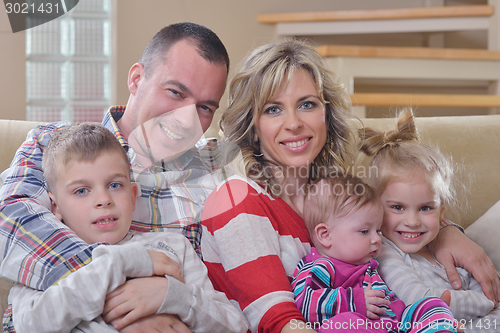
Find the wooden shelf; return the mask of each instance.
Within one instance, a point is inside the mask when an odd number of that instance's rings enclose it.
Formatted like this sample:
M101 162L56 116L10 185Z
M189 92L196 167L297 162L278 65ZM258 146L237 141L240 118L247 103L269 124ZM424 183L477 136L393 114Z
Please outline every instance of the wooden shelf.
M385 47L363 46L326 45L316 47L316 49L323 57L363 57L386 58L405 58L426 59L469 60L500 60L500 51L496 51L473 49L446 49L415 47Z
M351 99L353 105L388 106L436 107L474 107L493 108L500 107L500 96L496 95L462 95L424 94L407 94L385 93L355 93L350 95Z
M460 17L472 17L491 16L494 11L493 6L485 5L467 5L465 6L420 7L412 8L382 9L358 10L323 11L313 12L299 12L269 13L259 14L257 18L258 22L271 24L287 22L310 22L333 21L373 20L403 19L416 18Z

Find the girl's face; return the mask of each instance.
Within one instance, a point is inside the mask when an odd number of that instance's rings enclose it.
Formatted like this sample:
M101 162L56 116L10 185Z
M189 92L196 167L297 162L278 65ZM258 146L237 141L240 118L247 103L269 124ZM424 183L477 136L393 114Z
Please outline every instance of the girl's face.
M390 182L381 196L384 212L384 216L382 228L383 235L396 244L404 253L418 253L437 236L439 229L439 222L444 216L444 210L440 204L439 196L433 192L427 183L424 175L421 173L412 176L408 182L395 181Z
M284 83L279 90L264 106L255 124L255 141L259 140L262 153L266 159L271 160L285 167L308 167L317 156L325 144L327 135L327 125L325 119L325 107L318 96L316 86L308 72L302 69L296 71L291 77L289 81Z

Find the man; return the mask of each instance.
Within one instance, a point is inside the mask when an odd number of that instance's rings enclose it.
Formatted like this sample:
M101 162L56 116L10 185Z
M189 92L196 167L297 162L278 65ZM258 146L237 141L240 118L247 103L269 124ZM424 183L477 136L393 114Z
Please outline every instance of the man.
M203 132L207 130L224 91L229 68L229 59L226 49L218 37L210 29L191 23L180 23L165 27L150 41L138 63L134 64L129 72L128 83L130 94L126 107L111 107L101 123L113 132L125 148L141 193L137 202L132 229L140 231L163 230L167 228L183 233L198 252L201 237L199 224L204 201L212 189L204 180L217 167L216 142L201 140L192 148ZM17 153L11 167L2 174L4 182L0 190L0 253L3 259L0 268L0 275L36 289L44 290L65 276L90 262L92 250L100 244L88 245L63 225L50 211L50 203L41 165L42 152L53 132L69 123L62 122L34 128Z

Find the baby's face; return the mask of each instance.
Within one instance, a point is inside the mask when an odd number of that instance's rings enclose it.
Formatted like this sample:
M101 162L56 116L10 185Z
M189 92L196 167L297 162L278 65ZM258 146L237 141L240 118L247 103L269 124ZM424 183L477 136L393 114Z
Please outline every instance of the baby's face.
M443 218L444 212L440 205L439 196L432 191L423 175L415 175L411 181L406 182L396 181L389 183L385 190L381 196L384 212L384 220L382 228L383 235L396 244L404 253L417 253L434 239L437 235L439 231L439 221Z
M350 264L361 265L369 262L371 258L376 258L380 252L381 246L380 230L383 218L383 210L380 204L375 204L369 203L363 207L339 218L332 218L326 223L329 227L329 236L331 240L331 247L323 252L324 255L337 259Z
M104 152L92 162L70 161L61 171L56 180L54 191L50 193L53 203L52 212L87 243L105 242L115 244L122 240L128 232L132 219L138 187L130 182L130 165L119 152Z

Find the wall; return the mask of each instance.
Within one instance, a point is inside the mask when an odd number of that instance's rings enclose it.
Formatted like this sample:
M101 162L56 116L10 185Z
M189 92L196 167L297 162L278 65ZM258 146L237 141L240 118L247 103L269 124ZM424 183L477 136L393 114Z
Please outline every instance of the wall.
M0 114L0 119L6 119L25 120L25 97L26 93L25 80L25 32L20 32L13 34L10 25L7 14L3 9L3 5L0 5L0 99L1 103Z
M175 22L190 21L205 25L217 33L228 49L232 64L230 78L246 54L254 47L274 39L274 26L258 23L256 18L259 13L287 11L303 11L404 7L418 7L428 5L438 5L445 0L407 0L403 2L399 0L334 0L256 0L250 1L236 0L113 0L116 10L115 34L113 40L116 51L113 78L116 84L115 103L126 104L128 98L127 81L128 70L139 58L150 38L164 26ZM5 12L0 11L0 56L2 71L0 78L0 99L3 103L0 112L0 119L24 119L25 72L24 65L24 33L11 33ZM391 45L403 43L409 46L420 46L423 41L422 36L415 34L396 34L389 36L385 35L361 36L340 36L333 38L310 38L313 43L362 44L372 44ZM481 47L484 35L463 37L459 34L454 34L451 39L454 45ZM446 0L448 4L484 3L487 1ZM224 95L221 105L221 110L226 104Z

